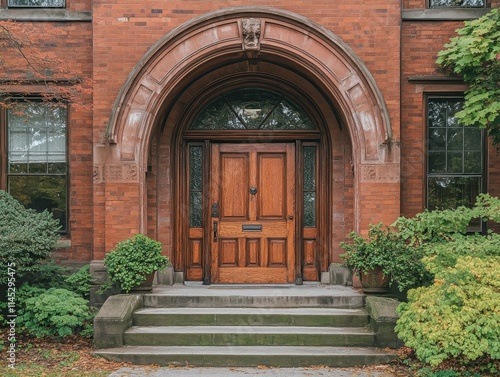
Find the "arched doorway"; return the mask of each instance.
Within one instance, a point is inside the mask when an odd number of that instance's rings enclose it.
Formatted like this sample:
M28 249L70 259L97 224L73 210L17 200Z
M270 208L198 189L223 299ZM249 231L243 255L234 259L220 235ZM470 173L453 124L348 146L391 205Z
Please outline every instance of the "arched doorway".
M383 189L386 217L395 218L399 213L399 150L391 142L391 130L386 107L375 82L361 60L333 33L299 16L273 8L242 7L218 11L196 18L174 30L157 43L136 67L123 87L114 107L107 132L110 141L107 152L97 151L95 172L103 172L102 179L94 181L99 193L114 192L116 178L131 177L127 195L121 198L120 211L131 215L129 224L116 224L108 207L116 209L117 199L104 204L106 250L135 229L161 240L177 272L185 272L184 278L208 282L228 281L221 274L221 260L226 267L244 262L248 268L260 258L277 266L286 264L281 281L318 280L320 273L326 271L330 262L339 261L339 243L352 230L364 230L379 214L370 210L369 202ZM247 181L259 182L259 164L242 160L257 161L266 153L269 159L261 159L269 176L286 174L286 180L260 182L255 195L249 192L254 185L245 188L246 198L258 198L262 186L284 185L293 179L293 187L278 201L283 223L293 231L275 237L257 237L257 241L234 233L219 241L224 225L221 217L212 217L212 206L217 203L221 212L223 196L211 186L221 186L239 177L226 172L224 163L236 172L247 168ZM285 99L307 116L315 128L277 130L247 129L242 133L232 130L191 129L202 109L217 102L221 95L234 93L244 88L255 88ZM317 180L317 228L304 228L305 187L304 166L306 153L315 155ZM202 149L202 182L210 182L211 176L223 177L198 191L191 192L190 159L195 147ZM204 196L201 232L190 226L190 194ZM270 217L277 217L273 200L266 200L260 207L247 204L223 213L223 217L237 217L238 211L269 211ZM234 226L241 232L258 232L253 226L265 225L261 218L250 216ZM217 245L213 245L214 229L217 220ZM288 253L288 246L293 244L293 255ZM290 197L293 206L284 205ZM249 118L257 112L248 110ZM236 247L247 251L235 253ZM248 277L242 281L255 281Z
M317 200L320 196L319 173L319 157L322 133L306 112L280 92L256 86L247 86L220 94L200 111L182 135L187 166L183 178L185 188L178 198L181 208L189 209L189 213L181 214L185 239L178 240L178 244L184 244L186 280L202 280L206 283L283 283L302 282L304 270L307 280L319 280L318 230L323 208ZM315 246L306 250L310 255L303 257L302 247L305 234ZM304 266L304 259L311 261Z

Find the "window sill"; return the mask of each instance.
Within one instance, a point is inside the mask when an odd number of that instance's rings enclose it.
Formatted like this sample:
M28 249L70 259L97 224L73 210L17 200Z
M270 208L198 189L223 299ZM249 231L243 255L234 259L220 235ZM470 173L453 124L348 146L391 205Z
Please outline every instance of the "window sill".
M402 11L402 17L403 21L461 21L479 18L489 12L492 8L483 8L477 9L467 8L463 9L455 8L449 8L445 9L439 8L441 9L431 9L409 10Z
M65 9L17 9L0 9L0 20L28 21L33 22L92 22L92 17L91 12L79 12L69 11Z
M54 246L55 249L70 248L71 246L71 240L66 238L59 238L61 239L57 240L55 245Z

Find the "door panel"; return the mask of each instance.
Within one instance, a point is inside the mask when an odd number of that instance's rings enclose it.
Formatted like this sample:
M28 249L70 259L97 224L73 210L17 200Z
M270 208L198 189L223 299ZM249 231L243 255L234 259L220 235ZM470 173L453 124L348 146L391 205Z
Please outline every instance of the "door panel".
M221 190L224 194L220 198L222 213L222 219L227 219L232 218L246 220L248 219L248 214L249 202L247 196L248 181L249 155L244 153L239 154L225 154L221 156L221 168L220 172Z
M259 154L258 165L258 187L266 190L258 196L259 203L257 207L258 211L257 216L257 220L266 219L286 219L286 200L287 196L286 189L286 153L266 154Z
M295 278L295 151L294 144L213 144L212 149L211 176L211 204L220 203L220 217L212 218L212 231L214 235L211 246L212 264L212 283L292 283Z

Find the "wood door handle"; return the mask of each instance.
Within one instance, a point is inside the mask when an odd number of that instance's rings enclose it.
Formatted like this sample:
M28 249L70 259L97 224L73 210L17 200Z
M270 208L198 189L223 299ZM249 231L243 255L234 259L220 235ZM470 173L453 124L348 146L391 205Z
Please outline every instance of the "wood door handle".
M215 221L213 223L213 233L214 231L213 238L214 236L213 241L216 242L217 240L217 233L218 223L219 222Z

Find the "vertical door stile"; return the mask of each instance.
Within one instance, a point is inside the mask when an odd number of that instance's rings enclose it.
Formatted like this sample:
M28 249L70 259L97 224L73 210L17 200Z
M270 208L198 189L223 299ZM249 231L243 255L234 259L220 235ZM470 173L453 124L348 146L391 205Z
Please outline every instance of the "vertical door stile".
M302 230L303 218L303 201L299 199L302 195L303 185L303 176L301 173L304 167L303 160L302 140L297 140L295 144L296 151L295 152L295 158L296 170L295 177L296 181L294 194L296 206L295 211L295 243L296 250L295 267L296 269L295 284L303 284L302 268L303 258L303 234Z
M203 182L208 182L208 184L204 184L203 187L202 199L203 205L203 254L204 258L203 265L203 285L209 285L211 280L211 242L209 229L211 229L211 224L212 220L210 208L211 208L211 203L210 198L212 197L211 192L211 186L210 182L212 182L210 160L211 162L211 145L209 140L205 140L203 150L204 150L203 169Z
M208 246L211 250L210 254L211 256L211 278L212 282L219 282L219 270L218 266L219 262L219 242L215 242L213 238L214 230L214 222L219 222L220 218L220 202L219 198L220 186L220 144L214 143L212 145L210 162L211 160L210 195L211 200L210 207L215 203L219 203L219 218L210 218L210 221L207 227L209 235L208 237L209 241Z

